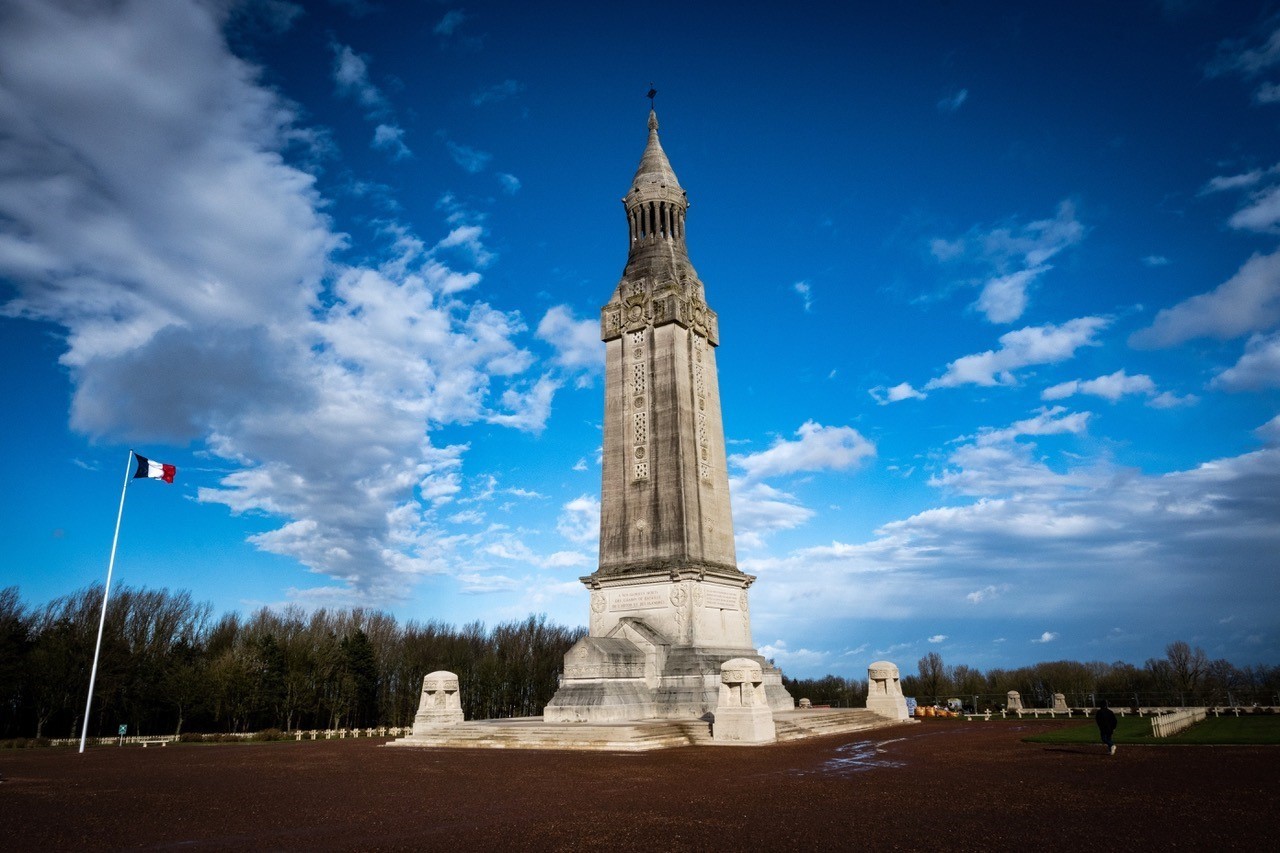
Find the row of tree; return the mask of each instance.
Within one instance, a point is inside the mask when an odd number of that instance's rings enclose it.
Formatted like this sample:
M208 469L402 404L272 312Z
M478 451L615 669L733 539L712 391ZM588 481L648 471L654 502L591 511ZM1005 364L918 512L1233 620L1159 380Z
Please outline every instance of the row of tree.
M189 593L126 588L113 592L106 619L89 731L95 736L113 734L119 724L139 733L280 730L410 725L418 706L423 675L441 669L457 672L463 685L463 709L468 719L538 715L557 687L564 654L584 631L548 624L543 616L488 628L477 622L458 628L436 622L399 624L392 615L372 610L261 610L246 618L234 613L213 618L211 604L194 602ZM24 606L16 587L0 590L0 738L79 736L102 599L99 585L57 599L38 609Z
M918 661L916 674L902 674L901 685L905 695L925 704L943 704L949 699L959 699L964 706L977 708L1003 708L1009 691L1018 691L1025 708L1051 708L1054 694L1062 693L1071 707L1093 707L1103 698L1115 706L1225 706L1280 705L1280 666L1261 665L1238 667L1223 659L1210 660L1203 650L1180 641L1167 645L1165 658L1151 658L1140 667L1125 662L1105 663L1099 662L1051 661L1015 669L995 669L984 672L965 665L947 666L939 653L929 653ZM785 685L795 698L809 698L813 703L849 707L864 703L867 689L866 681L828 675L822 679L784 680Z
M458 628L436 622L399 624L392 615L372 610L261 610L246 618L234 613L214 619L211 604L194 602L188 592L123 588L113 595L106 618L90 733L107 736L123 723L136 733L282 730L410 725L417 708L423 675L438 668L455 672L461 679L463 710L468 719L538 715L556 690L564 653L585 632L548 624L543 616L486 628L478 622ZM1182 641L1168 645L1165 657L1144 664L1056 661L1016 669L981 671L965 665L947 666L936 652L919 659L916 674L903 674L902 690L922 703L941 703L952 697L979 707L1002 707L1008 690L1018 690L1026 707L1050 707L1054 693L1063 693L1072 706L1091 706L1104 697L1116 705L1280 705L1280 666L1236 667ZM67 737L79 735L99 617L102 588L96 585L34 608L23 604L16 586L0 590L0 737ZM862 706L866 697L866 681L830 676L784 682L794 697L836 706Z

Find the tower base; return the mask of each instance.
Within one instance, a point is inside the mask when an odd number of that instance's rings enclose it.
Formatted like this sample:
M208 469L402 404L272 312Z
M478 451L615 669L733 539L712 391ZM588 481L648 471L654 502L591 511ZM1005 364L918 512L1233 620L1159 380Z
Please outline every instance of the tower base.
M712 719L718 702L721 664L734 658L746 658L760 663L768 706L776 712L795 708L794 700L782 685L782 673L751 648L728 648L673 644L638 617L622 618L609 637L586 637L576 643L565 656L565 673L558 691L545 708L543 718L548 722L608 723L655 719Z

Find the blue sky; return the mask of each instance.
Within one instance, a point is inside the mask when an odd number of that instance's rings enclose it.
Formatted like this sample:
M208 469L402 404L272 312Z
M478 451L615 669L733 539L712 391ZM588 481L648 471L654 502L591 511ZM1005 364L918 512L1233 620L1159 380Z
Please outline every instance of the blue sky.
M188 589L222 611L288 604L380 606L405 619L494 622L540 612L566 625L586 622L584 576L596 566L602 403L598 310L617 284L627 249L621 198L645 144L649 81L655 83L663 144L689 197L688 248L721 321L720 369L740 567L759 576L752 593L755 641L792 675L864 675L868 661L887 657L909 669L927 652L986 669L1060 658L1143 661L1180 638L1241 664L1280 659L1280 11L1274 3L1150 2L1023 8L1023 4L735 4L729 14L710 4L263 2L80 3L13 0L0 9L0 378L6 406L0 434L18 459L4 473L0 579L35 604L103 579L128 448L180 467L178 483L130 485L116 572L123 583Z

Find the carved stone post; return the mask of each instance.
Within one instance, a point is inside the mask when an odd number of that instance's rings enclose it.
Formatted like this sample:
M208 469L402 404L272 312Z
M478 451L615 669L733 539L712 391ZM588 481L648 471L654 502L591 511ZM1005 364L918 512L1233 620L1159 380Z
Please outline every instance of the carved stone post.
M428 730L443 726L453 725L464 721L464 716L461 708L458 677L453 673L445 671L435 671L425 676L421 696L419 708L414 720L412 735L426 734Z
M1018 691L1010 690L1007 694L1006 711L1023 711L1022 700Z
M897 665L888 661L872 662L868 668L868 688L867 709L891 719L904 721L910 719L900 681L900 672Z
M773 742L776 738L775 726L764 688L761 665L752 659L736 658L722 663L719 698L714 717L713 742L719 744L759 744Z

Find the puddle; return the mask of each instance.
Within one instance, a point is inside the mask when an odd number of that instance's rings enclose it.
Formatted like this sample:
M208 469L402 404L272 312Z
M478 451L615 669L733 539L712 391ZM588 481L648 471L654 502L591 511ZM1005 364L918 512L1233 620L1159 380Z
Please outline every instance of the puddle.
M796 771L803 775L815 774L826 775L845 775L880 768L892 769L905 766L905 762L889 758L884 747L889 744L905 740L905 737L880 741L859 741L842 746L835 750L835 755L813 771Z

